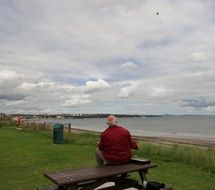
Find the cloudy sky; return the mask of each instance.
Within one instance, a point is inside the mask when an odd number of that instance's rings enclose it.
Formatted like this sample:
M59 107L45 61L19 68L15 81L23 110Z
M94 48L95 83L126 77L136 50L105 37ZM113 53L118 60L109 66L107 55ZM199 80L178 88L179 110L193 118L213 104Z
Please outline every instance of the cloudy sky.
M115 113L138 114L215 114L215 11L215 1L209 0L99 0L0 0L0 112L9 113Z

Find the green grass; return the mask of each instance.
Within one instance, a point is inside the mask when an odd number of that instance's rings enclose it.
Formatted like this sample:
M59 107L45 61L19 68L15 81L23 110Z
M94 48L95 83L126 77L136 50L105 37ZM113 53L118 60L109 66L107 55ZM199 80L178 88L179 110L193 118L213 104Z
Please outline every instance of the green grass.
M213 173L215 174L215 148L213 147L207 147L209 148L203 147L186 146L178 145L168 146L156 144L145 143L140 147L142 147L142 151L137 152L137 155L142 157L149 156L156 159L158 158L163 161L168 162L176 162L186 164L193 167L199 168L206 171L206 172Z
M69 168L79 168L93 166L96 164L94 154L95 154L96 144L99 137L98 134L92 133L70 134L65 135L65 144L53 144L51 131L45 130L34 130L26 129L22 131L16 130L15 126L11 128L7 127L0 128L0 148L1 152L0 157L0 189L7 190L15 189L20 190L29 190L46 185L53 184L43 177L43 172ZM199 164L191 164L189 160L194 160L186 158L192 156L197 158L202 150L203 150L202 154L206 154L204 158L213 158L214 150L210 149L203 149L177 146L168 148L164 146L148 144L142 144L140 151L135 152L133 153L139 157L148 158L159 166L150 170L150 180L154 180L164 182L174 187L174 190L195 190L199 189L210 190L214 190L215 184L215 174L208 167L202 167L202 160ZM210 164L207 165L213 166L214 160L212 160ZM137 178L139 175L131 175ZM195 155L189 155L194 153L196 151Z
M95 164L94 156L95 148L94 146L85 145L85 146L73 144L66 144L56 145L52 143L52 138L50 132L46 131L18 131L14 128L0 128L0 148L1 152L0 157L0 189L9 190L16 188L22 190L36 189L36 188L45 184L49 184L47 180L42 176L43 172L67 168L74 168L90 166Z

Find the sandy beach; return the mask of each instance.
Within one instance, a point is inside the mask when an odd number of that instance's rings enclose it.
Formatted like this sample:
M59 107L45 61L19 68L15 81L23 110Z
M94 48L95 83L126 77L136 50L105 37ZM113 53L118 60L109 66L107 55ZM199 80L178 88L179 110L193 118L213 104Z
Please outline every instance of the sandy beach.
M195 146L210 147L215 147L215 139L196 139L180 138L164 137L137 137L144 141L155 143L162 144L171 145L176 144L191 145Z
M177 144L190 145L194 146L211 147L215 147L215 139L199 139L185 138L161 137L150 137L134 136L135 139L142 141L154 143L159 144L172 145ZM75 133L86 132L90 132L101 133L99 132L93 131L80 129L72 128L71 127L71 131Z

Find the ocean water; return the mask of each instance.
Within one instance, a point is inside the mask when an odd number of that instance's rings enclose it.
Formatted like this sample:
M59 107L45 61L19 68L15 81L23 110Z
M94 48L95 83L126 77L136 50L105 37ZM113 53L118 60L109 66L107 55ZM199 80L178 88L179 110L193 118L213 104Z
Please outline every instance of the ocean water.
M118 118L118 125L122 126L126 128L130 131L132 135L136 136L151 137L175 137L180 138L203 139L208 139L215 140L215 116L163 116L161 117L145 117L123 118ZM74 128L102 132L107 127L106 122L104 118L94 118L90 119L71 119L41 120L38 122L55 123L55 122L66 124L71 123L71 127Z

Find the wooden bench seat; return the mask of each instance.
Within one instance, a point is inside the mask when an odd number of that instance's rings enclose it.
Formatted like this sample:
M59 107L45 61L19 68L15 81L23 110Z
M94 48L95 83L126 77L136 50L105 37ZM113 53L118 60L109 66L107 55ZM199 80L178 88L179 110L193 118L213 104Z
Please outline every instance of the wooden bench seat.
M38 190L58 190L58 187L56 186L47 186L49 187L38 188ZM111 190L115 189L112 185L111 187L107 187L100 189L100 188L96 190ZM132 187L136 186L137 189L142 189L142 186L139 187L141 188L138 188L136 182L134 182L136 183L132 185ZM166 186L164 190L174 190L170 187ZM126 189L128 187L123 187L122 185L122 189ZM128 189L130 187L129 185Z
M58 190L58 187L56 186L46 186L48 187L43 187L36 189L39 190Z
M131 179L126 179L119 181L117 184L117 188L120 189L124 189L132 187L139 189L142 189L143 188L142 185L139 184L137 180ZM109 184L104 185L106 186L97 187L96 190L109 190L116 189L116 184L112 185L114 184L109 185ZM57 190L59 189L58 186L49 186L45 187L39 188L36 190ZM79 189L83 188L85 186L79 186ZM64 189L66 190L66 188Z

